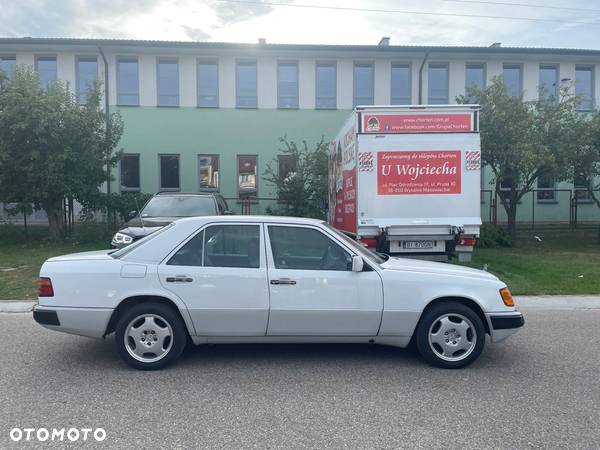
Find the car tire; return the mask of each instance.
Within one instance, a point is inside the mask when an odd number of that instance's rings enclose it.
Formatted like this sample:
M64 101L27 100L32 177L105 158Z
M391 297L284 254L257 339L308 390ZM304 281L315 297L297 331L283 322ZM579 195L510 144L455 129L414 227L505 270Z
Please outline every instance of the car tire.
M186 327L178 312L173 308L161 303L153 302L144 302L133 306L124 311L118 319L115 332L115 340L118 352L122 359L132 367L142 370L155 370L163 368L175 361L181 354L186 346L188 335Z
M440 368L457 369L469 365L479 357L484 347L485 341L485 328L479 315L471 308L461 303L448 301L435 304L424 313L417 327L415 338L417 348L421 356L429 363Z

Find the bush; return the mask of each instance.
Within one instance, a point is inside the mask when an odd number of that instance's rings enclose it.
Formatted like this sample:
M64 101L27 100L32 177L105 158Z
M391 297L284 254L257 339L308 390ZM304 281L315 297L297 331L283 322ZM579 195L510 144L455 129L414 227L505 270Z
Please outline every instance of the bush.
M500 226L491 224L482 224L480 231L480 237L477 242L477 248L484 248L507 247L512 246L512 240L509 233L505 229Z

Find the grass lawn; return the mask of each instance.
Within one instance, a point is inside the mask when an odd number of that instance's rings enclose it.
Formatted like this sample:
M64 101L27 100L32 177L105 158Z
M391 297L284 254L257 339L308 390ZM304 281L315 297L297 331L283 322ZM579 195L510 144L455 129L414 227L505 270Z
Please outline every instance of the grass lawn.
M487 270L498 276L507 283L513 294L522 295L557 294L600 294L600 247L595 237L576 239L572 237L543 237L541 242L532 237L520 239L515 247L504 248L475 249L473 261L464 265L480 269L487 265Z
M521 239L514 248L476 249L473 261L465 265L481 269L487 266L487 270L497 275L508 284L513 294L600 294L600 246L594 238L581 239L567 238L542 237L541 243L532 237ZM41 264L49 257L63 254L108 248L110 235L104 226L83 227L65 242L55 243L48 240L46 227L30 227L28 239L24 235L22 227L12 226L0 226L0 300L13 299L36 299L36 284Z

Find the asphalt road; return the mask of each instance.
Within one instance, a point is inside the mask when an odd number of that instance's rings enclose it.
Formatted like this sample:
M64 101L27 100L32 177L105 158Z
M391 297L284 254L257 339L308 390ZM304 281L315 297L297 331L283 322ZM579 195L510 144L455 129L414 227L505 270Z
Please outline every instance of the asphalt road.
M258 345L212 346L188 350L174 367L160 372L140 372L127 368L115 353L112 340L104 342L47 331L33 322L30 314L0 314L1 341L0 346L0 447L28 448L23 442L13 443L8 436L12 427L105 428L107 436L101 447L164 446L182 448L297 448L301 447L360 448L600 448L600 310L546 311L537 309L526 312L526 328L502 344L487 346L481 358L469 368L457 371L445 371L427 366L411 352L386 347L347 345ZM41 448L49 448L48 443L36 444Z

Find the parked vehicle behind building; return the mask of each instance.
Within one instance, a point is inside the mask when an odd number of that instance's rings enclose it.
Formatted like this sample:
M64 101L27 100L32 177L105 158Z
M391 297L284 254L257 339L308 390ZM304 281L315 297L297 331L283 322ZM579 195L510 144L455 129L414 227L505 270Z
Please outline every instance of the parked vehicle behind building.
M391 254L440 260L445 260L456 254L461 261L469 261L480 229L481 146L478 124L478 105L444 105L440 106L379 106L357 107L334 140L330 144L329 172L329 221L331 225L353 236L374 250Z
M225 199L219 194L210 192L204 193L191 193L163 192L155 195L138 211L130 211L130 220L123 225L114 235L111 244L111 248L122 248L154 232L179 218L185 217L232 214Z

